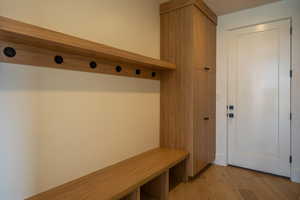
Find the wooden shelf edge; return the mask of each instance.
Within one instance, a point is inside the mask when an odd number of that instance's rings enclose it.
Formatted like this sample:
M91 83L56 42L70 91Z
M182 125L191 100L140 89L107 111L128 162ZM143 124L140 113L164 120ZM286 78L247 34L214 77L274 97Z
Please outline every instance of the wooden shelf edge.
M10 42L39 48L47 50L56 51L64 53L86 57L93 57L97 59L104 59L104 60L118 63L118 62L130 65L133 65L146 68L160 70L172 70L176 69L175 64L169 62L156 59L122 50L105 45L82 39L62 33L50 30L4 17L0 15L0 40L6 42Z

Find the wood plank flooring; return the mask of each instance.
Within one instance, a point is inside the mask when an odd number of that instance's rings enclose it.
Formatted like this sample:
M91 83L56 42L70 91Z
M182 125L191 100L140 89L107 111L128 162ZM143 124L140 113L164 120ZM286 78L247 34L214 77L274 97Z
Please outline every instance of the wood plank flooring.
M170 200L300 200L300 184L293 183L288 179L258 172L234 167L225 167L212 165L195 179L187 183L182 183L172 190L170 194Z

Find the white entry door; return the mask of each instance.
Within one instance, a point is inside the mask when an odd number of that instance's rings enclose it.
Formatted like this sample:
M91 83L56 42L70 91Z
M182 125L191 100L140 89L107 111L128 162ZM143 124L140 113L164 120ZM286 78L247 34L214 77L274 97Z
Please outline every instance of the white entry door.
M230 31L229 36L229 43L230 50L229 62L228 114L228 160L229 164L283 176L290 177L290 122L290 20L283 20L277 22L262 24Z

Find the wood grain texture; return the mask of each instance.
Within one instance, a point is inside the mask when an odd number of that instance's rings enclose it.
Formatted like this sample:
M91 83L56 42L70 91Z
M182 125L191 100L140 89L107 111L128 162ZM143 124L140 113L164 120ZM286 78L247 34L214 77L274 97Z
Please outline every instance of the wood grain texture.
M288 179L245 169L233 167L226 167L213 165L201 174L191 181L187 183L182 183L172 190L169 195L169 200L192 200L196 199L207 200L300 200L300 184L293 183Z
M215 140L216 140L215 133L215 123L216 101L216 26L202 13L194 9L194 56L193 56L195 65L194 80L194 103L195 101L194 118L195 122L194 127L194 172L196 173L200 171L208 164L214 161L215 157L215 147L216 149Z
M119 199L137 190L141 186L164 173L170 168L187 158L188 154L186 151L159 148L144 153L116 164L83 177L53 189L30 198L27 200L84 200L98 200Z
M17 43L18 44L24 44L28 46L36 47L53 51L86 57L91 57L95 59L102 59L123 64L134 65L147 68L161 70L171 70L177 68L174 64L164 61L144 56L126 51L89 41L65 34L53 31L43 28L14 20L4 17L0 16L0 39L1 41Z
M215 157L215 121L216 89L216 26L206 15L193 4L190 4L173 10L169 12L163 12L161 15L161 58L177 64L177 70L170 73L161 72L161 147L178 148L183 149L190 152L190 159L188 159L187 170L189 176L194 176L204 168L205 166L213 161ZM168 3L184 3L185 0L180 1L176 0Z
M30 65L40 67L46 67L60 69L80 71L86 72L99 73L114 75L148 79L156 80L160 80L160 71L142 67L114 62L104 60L100 59L95 59L90 57L86 57L70 54L57 52L39 48L13 43L0 41L0 62L12 63L17 64ZM16 57L8 57L4 55L3 51L6 47L11 47L15 49L16 53ZM62 64L55 63L54 58L56 55L62 56L64 60ZM97 63L97 67L92 69L89 63L93 61ZM117 65L123 68L119 73L116 69ZM136 74L136 70L140 70L140 74Z
M213 23L217 24L217 17L215 13L202 1L204 0L172 0L165 3L161 4L160 9L161 14L163 14L174 11L174 10L183 8L184 7L193 5L195 6L209 18Z
M177 148L189 151L193 157L193 148L192 144L193 136L192 134L193 130L193 59L191 59L193 52L193 26L192 15L193 6L187 6L162 15L161 16L161 57L174 63L178 66L176 70L169 73L161 72L161 110L160 143L161 147ZM188 168L189 174L191 173L193 164L192 165L193 159L189 159Z

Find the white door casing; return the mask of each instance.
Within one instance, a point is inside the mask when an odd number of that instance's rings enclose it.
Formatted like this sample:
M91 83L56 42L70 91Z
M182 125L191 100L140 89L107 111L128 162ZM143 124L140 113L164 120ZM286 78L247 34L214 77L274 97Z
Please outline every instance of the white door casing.
M230 31L229 36L230 49L228 62L229 66L228 83L228 104L234 106L234 110L228 110L228 112L234 114L234 118L228 118L228 163L233 165L261 171L283 176L290 177L290 165L289 161L290 151L290 61L290 20L284 20L275 22L257 25Z

